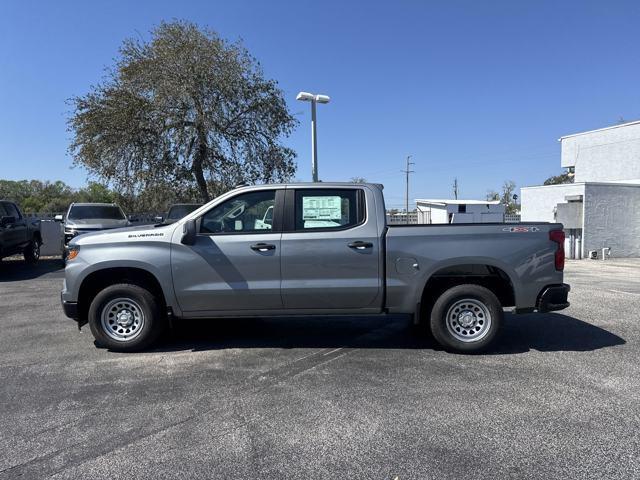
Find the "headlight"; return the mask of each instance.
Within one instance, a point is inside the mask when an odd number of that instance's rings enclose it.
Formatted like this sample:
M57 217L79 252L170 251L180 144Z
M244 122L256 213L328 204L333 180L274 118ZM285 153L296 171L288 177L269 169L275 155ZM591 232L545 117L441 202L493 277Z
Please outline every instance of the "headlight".
M73 236L77 235L77 231L72 228L65 227L64 231L65 235L68 235Z
M68 247L68 250L66 259L67 261L71 261L77 257L79 253L80 247L81 246L76 245Z

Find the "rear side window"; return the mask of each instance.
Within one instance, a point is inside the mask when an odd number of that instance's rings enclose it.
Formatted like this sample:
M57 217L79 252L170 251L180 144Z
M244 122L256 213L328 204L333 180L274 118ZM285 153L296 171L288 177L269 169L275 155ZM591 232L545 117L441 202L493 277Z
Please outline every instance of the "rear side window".
M4 206L6 211L6 215L14 217L15 219L19 219L21 218L20 214L15 206L11 203L5 203Z
M345 229L358 225L364 221L364 192L359 189L306 189L296 190L295 199L295 227L297 231Z

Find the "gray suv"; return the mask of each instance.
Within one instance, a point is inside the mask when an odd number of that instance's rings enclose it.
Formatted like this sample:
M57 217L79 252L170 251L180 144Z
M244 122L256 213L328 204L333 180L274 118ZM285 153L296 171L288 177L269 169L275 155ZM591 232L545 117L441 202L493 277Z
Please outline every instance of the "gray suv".
M112 203L72 203L69 207L65 215L56 215L54 220L62 222L63 227L62 244L62 258L65 262L67 255L68 245L71 240L77 236L86 233L130 226L131 224L120 207L116 204Z

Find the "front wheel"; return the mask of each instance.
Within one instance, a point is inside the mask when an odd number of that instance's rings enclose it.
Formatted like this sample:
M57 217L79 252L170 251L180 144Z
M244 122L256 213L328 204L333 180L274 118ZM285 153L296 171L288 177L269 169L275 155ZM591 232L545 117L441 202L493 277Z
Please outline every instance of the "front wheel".
M472 353L484 350L493 342L501 326L503 319L503 311L500 302L493 292L482 286L470 284L463 284L446 290L436 301L432 309L430 325L434 338L447 350L464 353Z
M128 352L141 350L152 344L158 337L164 328L165 320L158 301L152 293L138 285L126 284L117 284L108 287L98 293L90 305L88 316L91 332L99 345L115 351Z
M31 242L25 247L23 254L25 261L30 264L36 264L40 257L40 243L37 238L33 238Z

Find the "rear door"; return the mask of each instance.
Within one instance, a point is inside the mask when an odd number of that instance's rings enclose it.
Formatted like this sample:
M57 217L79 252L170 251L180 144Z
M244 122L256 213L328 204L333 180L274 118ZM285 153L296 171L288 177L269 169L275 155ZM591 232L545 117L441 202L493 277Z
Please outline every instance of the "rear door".
M281 218L280 212L284 201L284 191L270 188L240 193L213 207L197 220L198 234L194 245L173 244L171 258L174 287L181 309L186 312L203 314L228 311L275 310L283 308L280 294ZM271 207L276 213L274 218L265 220L265 216Z
M288 309L334 311L380 308L382 301L381 273L379 269L379 258L381 247L371 190L358 187L315 187L308 188L287 189L285 207L285 224L281 242L282 295L284 307Z

